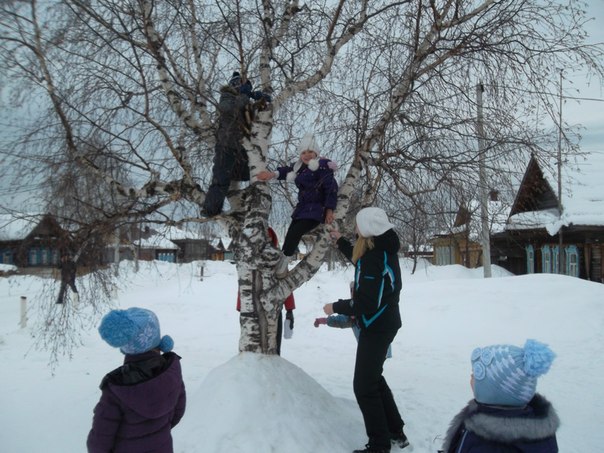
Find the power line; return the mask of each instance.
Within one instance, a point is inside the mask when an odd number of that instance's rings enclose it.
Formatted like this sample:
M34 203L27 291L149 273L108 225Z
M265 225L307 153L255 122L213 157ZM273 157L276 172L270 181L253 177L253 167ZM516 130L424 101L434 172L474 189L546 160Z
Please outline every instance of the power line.
M496 88L508 89L511 90L531 94L535 94L551 96L558 98L561 96L564 99L577 100L581 100L599 102L604 102L604 98L593 98L587 97L573 96L556 93L549 92L545 91L540 91L525 89L517 87L512 87L504 85L490 84L485 85Z

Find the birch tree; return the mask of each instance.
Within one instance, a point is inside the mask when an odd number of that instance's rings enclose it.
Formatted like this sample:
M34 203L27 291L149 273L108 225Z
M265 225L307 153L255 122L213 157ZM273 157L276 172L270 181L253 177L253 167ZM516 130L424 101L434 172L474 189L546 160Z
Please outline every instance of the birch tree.
M35 105L35 119L23 119L10 146L28 171L43 175L46 169L40 162L53 156L97 174L118 199L88 222L91 229L127 219L157 217L167 224L214 221L221 224L232 237L241 298L241 324L240 351L275 354L277 316L285 296L316 274L330 245L326 227L314 230L312 251L282 280L277 280L272 271L280 255L265 236L277 189L283 186L254 181L258 172L295 157L295 146L305 130L315 130L326 152L340 163L336 226L344 230L351 224L343 222L358 205L379 204L403 217L414 212L400 213L401 200L426 197L450 178L471 180L477 168L474 87L481 80L491 101L485 108L488 125L487 164L495 171L522 156L522 151L547 152L544 120L557 102L546 95L561 69L581 67L602 76L602 48L585 46L583 2L577 1L529 0L401 0L325 0L317 2L256 0L57 0L53 1L9 0L0 5L1 59L10 106ZM218 91L235 69L272 97L272 104L255 115L251 136L243 144L248 153L252 182L232 189L228 195L229 210L211 221L199 215L168 219L165 208L179 203L197 211L204 202L213 150ZM125 169L132 183L126 184L97 164L92 148ZM89 146L100 141L105 149Z

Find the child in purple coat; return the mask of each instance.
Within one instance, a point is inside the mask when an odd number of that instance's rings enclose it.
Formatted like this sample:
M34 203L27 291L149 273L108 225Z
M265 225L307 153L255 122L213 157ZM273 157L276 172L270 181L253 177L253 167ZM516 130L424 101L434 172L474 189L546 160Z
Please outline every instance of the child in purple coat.
M172 352L173 340L168 335L160 337L159 321L152 311L134 307L126 310L113 310L103 317L99 329L100 336L111 346L118 347L125 356L123 365L108 373L103 379L100 386L102 392L100 400L94 410L93 424L87 440L88 453L173 453L171 430L181 419L185 412L186 394L180 364L180 357Z
M276 269L277 277L284 277L287 273L287 268L303 235L309 232L322 223L332 224L334 217L337 200L338 186L334 176L334 171L337 167L336 163L328 159L319 157L319 149L313 134L308 133L303 138L298 148L301 157L294 165L278 167L276 172L262 171L256 176L259 181L267 181L274 178L295 182L298 191L298 202L292 214L292 221L288 229L282 248L283 256Z
M537 378L548 371L555 356L548 346L534 340L527 340L523 348L511 345L494 345L475 349L471 355L472 369L471 385L474 397L462 411L454 417L448 430L441 452L448 453L489 453L493 452L558 453L556 434L560 422L556 412L549 401L536 392Z

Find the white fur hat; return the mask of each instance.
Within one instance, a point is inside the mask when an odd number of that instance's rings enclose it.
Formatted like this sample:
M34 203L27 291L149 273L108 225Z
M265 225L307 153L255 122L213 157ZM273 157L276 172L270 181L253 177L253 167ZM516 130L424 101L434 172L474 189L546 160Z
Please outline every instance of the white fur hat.
M381 235L393 227L388 218L387 215L383 209L376 207L368 207L360 210L356 216L356 225L361 236L366 237L373 237Z
M305 151L309 150L315 152L319 156L319 148L316 140L313 133L309 132L304 135L297 149L299 154Z

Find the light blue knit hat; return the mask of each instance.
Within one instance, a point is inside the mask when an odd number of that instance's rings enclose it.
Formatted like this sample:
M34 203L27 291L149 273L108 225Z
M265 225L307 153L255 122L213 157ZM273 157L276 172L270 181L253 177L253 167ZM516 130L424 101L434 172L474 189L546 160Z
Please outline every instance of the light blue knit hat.
M119 347L122 353L127 354L140 354L158 348L163 352L168 352L172 350L174 343L171 337L167 335L160 338L160 328L158 318L152 311L141 308L133 307L126 310L113 310L104 316L98 329L101 337L104 340L112 347Z
M548 372L555 355L547 345L534 340L528 339L523 348L511 345L495 345L475 349L472 353L471 357L474 380L474 397L480 403L493 405L516 406L525 406L535 395L538 377Z

